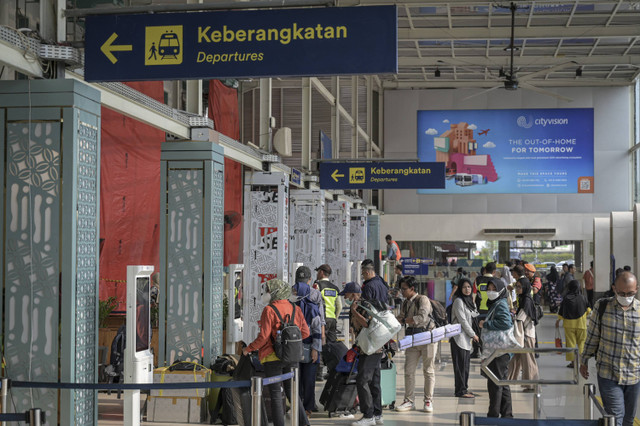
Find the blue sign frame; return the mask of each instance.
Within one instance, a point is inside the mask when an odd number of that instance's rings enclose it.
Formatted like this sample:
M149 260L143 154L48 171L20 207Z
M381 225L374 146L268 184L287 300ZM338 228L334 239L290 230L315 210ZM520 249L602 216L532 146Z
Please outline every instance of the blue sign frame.
M299 76L396 73L398 68L397 53L397 11L395 6L369 6L365 7L284 9L269 10L147 14L141 15L99 15L86 17L85 80L90 81L117 81Z
M436 162L421 163L415 162L371 162L353 163L321 162L320 167L320 188L325 189L389 189L412 188L444 188L445 182L445 170L444 163Z

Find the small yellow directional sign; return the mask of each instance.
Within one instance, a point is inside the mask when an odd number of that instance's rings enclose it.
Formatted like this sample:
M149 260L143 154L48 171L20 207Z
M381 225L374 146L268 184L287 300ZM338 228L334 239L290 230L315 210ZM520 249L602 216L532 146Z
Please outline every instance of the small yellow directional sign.
M338 174L338 169L336 169L331 175L335 182L338 182L338 178L340 177L344 177L346 175L342 174Z
M114 45L112 44L116 39L119 36L114 32L106 41L101 47L101 50L108 59L114 64L119 60L114 56L112 52L119 51L133 51L133 45Z

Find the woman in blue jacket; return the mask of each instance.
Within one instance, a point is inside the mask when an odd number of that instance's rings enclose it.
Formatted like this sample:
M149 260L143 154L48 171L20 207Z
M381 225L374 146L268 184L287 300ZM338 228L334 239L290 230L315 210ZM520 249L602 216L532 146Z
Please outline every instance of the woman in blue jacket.
M507 292L504 283L498 279L492 279L487 286L487 300L488 312L486 321L481 321L480 325L483 330L508 330L513 327L513 324L507 301ZM512 410L511 394L509 386L498 386L488 379L487 386L489 397L489 408L487 417L513 417ZM504 354L494 359L487 367L496 375L499 380L506 379L508 374L508 366L510 359L510 354Z

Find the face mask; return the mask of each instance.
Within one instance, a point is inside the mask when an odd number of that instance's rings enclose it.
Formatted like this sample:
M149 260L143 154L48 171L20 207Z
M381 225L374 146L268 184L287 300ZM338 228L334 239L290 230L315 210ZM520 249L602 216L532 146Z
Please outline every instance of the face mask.
M262 304L266 305L270 303L270 294L268 293L263 293L262 297L261 295L261 300Z
M292 295L289 297L289 301L293 303L296 303L298 301L298 297L296 295Z
M494 300L498 298L499 294L499 292L495 291L487 291L487 296L489 300Z
M351 306L353 302L353 300L349 299L345 299L345 302L347 306Z
M625 297L618 295L616 295L617 301L623 306L628 306L632 304L635 297L633 296Z

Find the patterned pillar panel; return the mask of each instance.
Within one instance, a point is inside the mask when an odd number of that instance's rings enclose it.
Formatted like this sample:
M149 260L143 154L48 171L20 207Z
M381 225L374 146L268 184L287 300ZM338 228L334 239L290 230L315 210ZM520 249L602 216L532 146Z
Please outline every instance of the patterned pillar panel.
M367 258L374 259L374 251L380 249L380 215L369 215L367 223Z
M288 175L284 173L274 173L248 172L245 177L244 230L244 259L245 267L243 289L243 315L244 323L243 338L245 342L250 343L256 338L259 331L258 321L266 304L264 299L264 282L274 278L279 278L288 281L289 195L289 184Z
M351 272L353 280L358 276L357 264L355 262L364 260L366 258L367 246L367 210L363 209L352 209L350 213L350 260L353 262Z
M325 262L331 266L333 271L332 275L333 281L337 286L341 288L351 279L350 275L350 207L348 203L339 201L330 201L327 205L326 243L325 256Z
M0 140L3 171L0 175L5 190L0 213L4 226L0 229L5 258L0 263L4 284L1 307L4 344L5 373L11 380L94 383L97 379L97 332L99 191L100 113L99 93L78 81L0 81L0 105L12 105L12 108L0 108ZM46 412L46 419L59 419L60 424L88 425L97 423L97 401L94 392L67 390L13 388L11 397L18 413L36 406Z
M223 352L222 330L223 324L223 247L224 159L221 148L215 144L202 142L175 142L162 144L161 169L161 186L166 193L161 210L160 287L165 290L160 292L159 363L167 365L178 359L196 361L208 365Z
M325 262L325 205L324 190L291 190L290 219L290 264L301 263L308 267L312 270ZM290 271L292 276L296 273L291 266Z

